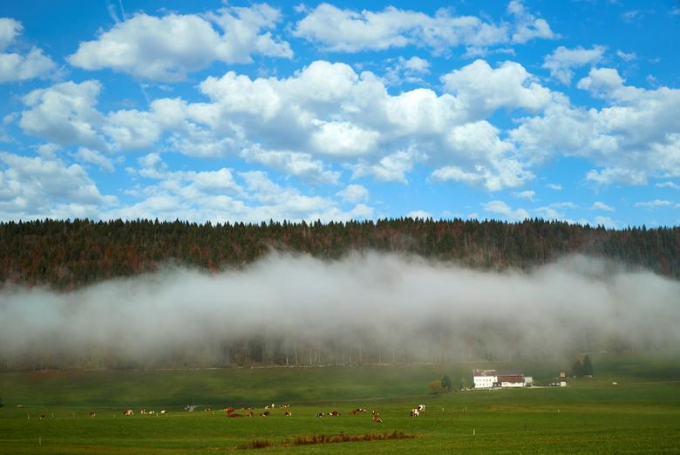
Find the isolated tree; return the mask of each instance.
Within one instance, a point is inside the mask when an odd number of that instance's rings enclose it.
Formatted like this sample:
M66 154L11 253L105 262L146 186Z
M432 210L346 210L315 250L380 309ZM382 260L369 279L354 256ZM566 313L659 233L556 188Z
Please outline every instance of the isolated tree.
M587 376L592 376L593 374L593 368L591 360L588 354L587 353L584 357L583 362L583 374Z
M442 386L442 381L440 380L435 380L430 383L428 387L433 394L437 394L441 393L445 390Z
M574 363L572 367L572 371L574 376L577 377L582 377L584 374L584 368L583 364L580 359L577 359Z
M441 385L446 391L450 391L452 386L452 384L450 378L449 379L448 375L444 375L441 381Z

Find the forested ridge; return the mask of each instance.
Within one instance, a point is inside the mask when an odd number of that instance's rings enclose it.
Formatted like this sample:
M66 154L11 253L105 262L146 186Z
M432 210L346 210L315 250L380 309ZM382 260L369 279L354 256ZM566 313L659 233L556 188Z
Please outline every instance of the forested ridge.
M293 223L285 221L256 224L232 223L217 224L142 220L131 221L49 220L0 223L0 284L46 285L61 290L74 289L110 278L125 277L154 271L168 263L213 271L244 267L274 250L309 254L321 258L335 259L354 251L402 252L440 260L451 261L478 269L528 268L553 261L567 254L583 254L617 261L632 267L641 267L669 277L680 278L680 227L648 229L644 227L616 230L536 219L513 223L490 220L441 220L401 218L372 221Z

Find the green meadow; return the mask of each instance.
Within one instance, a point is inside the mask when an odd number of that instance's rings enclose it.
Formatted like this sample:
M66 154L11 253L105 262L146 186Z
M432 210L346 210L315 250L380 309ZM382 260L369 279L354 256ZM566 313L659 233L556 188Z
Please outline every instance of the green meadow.
M77 453L134 453L169 454L226 452L253 453L671 453L680 453L680 362L677 358L641 354L603 358L594 357L595 377L570 380L567 388L552 387L486 391L458 391L434 395L428 392L428 383L447 374L455 386L472 383L472 368L491 368L520 371L547 385L565 365L557 363L471 363L446 365L225 369L144 371L40 371L0 373L0 393L5 405L0 411L0 454ZM222 408L248 406L257 407L254 417L228 418ZM346 441L295 445L296 439L311 442L314 436ZM425 403L426 409L419 418L409 418L409 409ZM169 411L166 415L139 415L140 408ZM278 405L267 418L257 416L270 402ZM315 413L337 410L342 416L316 418ZM290 404L291 417L284 417L279 404ZM371 410L378 411L383 423L372 423ZM360 406L369 412L352 416L347 412ZM135 416L122 416L125 409L134 409ZM185 405L196 405L195 412L184 411ZM96 418L88 417L89 411L96 411Z

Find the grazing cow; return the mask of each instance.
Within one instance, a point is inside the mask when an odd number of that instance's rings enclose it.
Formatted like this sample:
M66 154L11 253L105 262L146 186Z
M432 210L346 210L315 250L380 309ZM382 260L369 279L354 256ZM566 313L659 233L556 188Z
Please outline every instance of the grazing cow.
M425 409L425 405L421 404L415 407L416 408L411 409L410 414L411 417L419 417L420 413L424 411Z
M148 413L146 408L142 408L140 411L140 414L144 415Z
M132 416L134 415L134 411L131 409L129 409L124 412L125 417L126 416Z
M204 412L208 412L212 411L212 408L210 407L206 407L204 410Z
M156 414L156 412L152 410L148 412L151 416L152 415Z
M318 412L320 413L316 413L315 417L323 417L325 414L322 412Z
M227 413L228 414L230 414L234 412L234 408L232 407L228 407L224 409Z
M91 411L90 413L89 411L89 416L92 417L96 417L96 413L95 411Z
M334 410L334 411L329 412L329 414L327 415L334 416L339 416L341 415L340 412Z
M167 414L167 411L166 410L162 410L161 409L160 414Z
M250 412L246 413L246 417L251 417L253 416L253 412L252 411L248 411Z
M375 411L373 411L372 414L372 421L375 423L383 423L382 419L380 418L378 413Z
M260 417L267 417L271 414L270 413L269 411L266 411L262 413L261 412Z
M358 413L364 413L367 411L363 408L356 408L356 409L349 412L350 415L356 415Z
M230 413L226 415L228 416L227 417L233 418L244 417L242 414L234 413Z
M40 419L45 419L46 417L46 415L45 414L41 414L40 417Z
M292 416L292 413L289 411L285 411L284 416Z

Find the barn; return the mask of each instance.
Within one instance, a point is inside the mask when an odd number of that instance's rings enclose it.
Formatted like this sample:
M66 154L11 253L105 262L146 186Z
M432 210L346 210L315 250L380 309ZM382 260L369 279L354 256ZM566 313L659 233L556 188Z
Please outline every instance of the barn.
M504 388L513 387L525 387L524 374L512 373L514 374L503 374L498 376L496 382L494 383L494 387L500 387Z

